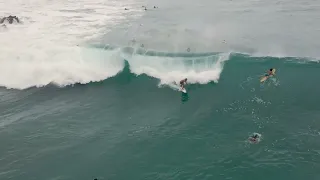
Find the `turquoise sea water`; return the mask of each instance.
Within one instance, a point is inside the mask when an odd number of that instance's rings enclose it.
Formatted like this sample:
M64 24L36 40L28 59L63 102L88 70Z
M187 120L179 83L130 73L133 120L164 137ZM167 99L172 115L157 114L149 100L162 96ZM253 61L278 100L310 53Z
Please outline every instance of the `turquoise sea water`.
M127 180L158 179L171 180L224 180L228 179L243 180L256 179L263 180L278 179L303 180L319 180L320 145L318 141L320 136L319 79L320 66L318 62L319 34L319 5L317 1L292 2L286 1L198 1L174 1L123 1L121 5L114 1L104 1L110 9L118 7L121 12L125 7L129 8L128 14L123 14L114 26L103 30L101 35L74 45L75 49L61 52L44 49L43 53L56 54L60 59L51 64L50 59L42 59L37 63L36 58L50 58L34 50L29 57L21 52L20 59L6 59L1 55L2 71L0 98L0 179L49 180L86 180L90 179ZM171 89L169 83L188 77L187 94ZM261 84L259 80L269 68L277 68L276 75ZM261 134L260 143L252 144L247 139L254 132ZM134 9L142 9L143 15L133 17ZM9 33L16 25L11 25L8 30L0 33ZM149 10L143 11L142 5L146 5ZM111 18L119 17L113 14Z

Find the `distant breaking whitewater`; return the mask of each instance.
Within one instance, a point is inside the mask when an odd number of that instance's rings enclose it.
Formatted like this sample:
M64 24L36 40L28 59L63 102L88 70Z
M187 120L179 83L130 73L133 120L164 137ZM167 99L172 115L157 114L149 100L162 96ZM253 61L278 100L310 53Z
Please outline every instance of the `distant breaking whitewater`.
M165 84L180 80L184 78L188 78L189 83L197 83L204 84L211 81L218 82L221 73L223 69L224 62L229 59L230 53L220 53L196 54L189 53L190 58L187 53L181 54L167 53L159 53L158 57L156 52L134 52L130 54L121 49L106 50L97 48L66 47L58 53L53 53L42 58L49 58L52 60L38 62L31 58L26 60L6 61L1 61L0 72L0 85L7 88L24 89L32 87L41 87L50 84L54 84L61 87L78 83L83 84L105 80L118 74L124 69L127 61L131 73L138 75L144 74L156 78L160 80L160 84Z
M254 57L249 55L237 53L219 53L215 52L209 53L191 53L193 52L175 53L148 51L143 49L123 48L116 48L110 49L81 47L77 47L61 48L59 53L46 54L43 58L50 58L50 61L43 61L39 62L34 60L35 58L21 60L7 61L1 61L0 72L0 85L7 88L20 89L24 89L32 87L42 87L51 84L61 87L76 84L84 84L102 81L115 76L121 73L126 73L126 76L133 76L146 75L158 79L160 85L168 84L174 81L177 82L184 78L188 78L188 84L206 84L210 82L218 83L221 75L224 70L233 72L233 68L242 69L244 68L250 70L250 61L263 65L263 63L281 63L282 67L286 62L303 63L312 63L311 59L291 57ZM265 65L265 69L261 69L262 74L269 67ZM227 62L231 65L226 69L224 67ZM123 72L124 69L128 69L128 72Z

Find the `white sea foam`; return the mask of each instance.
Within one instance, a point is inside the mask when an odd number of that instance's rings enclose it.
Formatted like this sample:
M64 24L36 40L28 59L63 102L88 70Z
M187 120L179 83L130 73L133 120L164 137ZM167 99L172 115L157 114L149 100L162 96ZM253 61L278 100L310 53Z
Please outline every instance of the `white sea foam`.
M54 51L46 54L35 53L37 57L31 56L27 58L25 55L23 60L2 61L0 68L1 75L0 78L0 85L10 88L22 89L34 86L44 86L53 83L60 86L64 86L76 83L87 83L95 81L100 81L115 75L124 68L123 62L119 55L120 55L118 50L110 51L109 52L95 49L91 49L71 48L65 47L59 50L56 55ZM50 61L39 61L36 59L50 59Z
M118 24L127 22L129 18L138 17L145 13L135 1L127 1L126 6L131 10L128 12L123 10L123 4L116 1L108 1L100 0L92 2L84 0L80 1L61 1L47 2L35 0L30 3L25 3L25 1L11 1L1 5L0 12L4 15L16 15L22 20L23 24L7 24L7 28L0 32L0 41L2 46L0 49L0 85L9 88L23 89L35 86L38 87L47 85L53 83L62 86L78 83L86 83L103 80L113 76L120 72L124 67L124 59L127 59L130 66L130 70L137 75L144 74L157 78L161 80L161 84L165 84L185 78L189 79L188 83L206 83L210 81L218 81L221 72L223 68L223 62L228 59L228 55L214 55L206 57L197 58L171 57L157 57L153 56L132 54L128 58L124 57L125 53L120 49L109 51L101 49L88 48L81 45L93 39L101 37ZM130 13L129 17L126 13Z
M180 2L164 1L128 0L119 1L113 0L97 0L93 1L85 0L62 0L52 1L34 0L28 1L16 0L14 1L0 1L0 16L16 15L22 20L23 24L7 24L7 28L0 26L0 85L10 88L24 89L33 86L43 86L49 83L54 83L62 86L77 83L87 83L93 81L100 81L115 75L123 69L124 59L128 60L132 72L138 75L145 74L160 79L160 84L165 84L187 78L190 83L206 83L219 80L225 60L229 59L229 54L222 54L196 58L174 57L161 57L133 54L126 59L122 50L106 51L98 49L84 48L94 42L122 47L127 46L129 41L134 39L140 47L143 43L146 49L157 49L156 51L182 52L190 48L192 52L245 52L258 56L277 56L281 57L290 55L307 57L319 57L319 45L317 41L319 34L315 31L318 27L317 23L311 23L318 11L301 18L285 16L281 13L276 16L270 16L266 17L262 10L274 9L259 5L260 11L246 11L256 9L256 5L249 3L234 4L234 2L225 1L213 4L209 1L198 3L191 1L185 1L182 8ZM148 5L148 11L143 10L142 5ZM216 11L212 11L212 4L216 7ZM153 4L160 7L153 9ZM126 12L124 8L130 9Z
M106 51L81 47L81 45L104 34L113 27L121 23L126 22L128 18L132 18L140 16L143 11L138 9L129 12L123 11L123 3L116 1L97 0L93 1L82 0L78 1L72 0L62 1L48 1L36 0L28 1L19 0L15 1L4 1L0 2L0 15L5 16L14 15L19 17L23 24L6 24L7 27L2 27L0 31L0 85L9 88L23 89L33 86L43 86L50 83L54 83L62 86L75 83L87 83L93 81L100 81L116 74L123 68L123 61L120 57L119 51ZM131 0L126 1L130 5ZM130 17L125 13L131 13Z
M172 81L179 82L181 79L188 78L188 83L196 83L205 84L211 81L218 82L221 73L223 69L224 62L229 59L230 53L223 53L221 54L212 55L205 57L194 57L190 58L182 57L163 57L147 56L135 55L129 60L131 71L132 72L138 75L145 74L157 78L161 80L160 84L168 84L174 82Z

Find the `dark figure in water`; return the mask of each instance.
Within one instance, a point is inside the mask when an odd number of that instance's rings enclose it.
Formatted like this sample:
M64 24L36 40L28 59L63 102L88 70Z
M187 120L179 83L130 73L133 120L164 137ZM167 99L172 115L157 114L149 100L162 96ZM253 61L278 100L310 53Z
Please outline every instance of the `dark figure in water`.
M258 142L259 138L260 138L258 134L253 134L249 139L251 142L256 143Z
M125 10L130 10L126 8L125 8Z
M20 23L20 21L18 17L17 16L13 16L9 15L11 16L1 18L0 20L0 24L4 23L5 19L6 20L10 23L8 24L12 24L14 21L14 20L18 23Z
M264 75L267 76L267 77L273 75L274 75L273 72L273 68L269 69L269 71L267 73L267 74Z

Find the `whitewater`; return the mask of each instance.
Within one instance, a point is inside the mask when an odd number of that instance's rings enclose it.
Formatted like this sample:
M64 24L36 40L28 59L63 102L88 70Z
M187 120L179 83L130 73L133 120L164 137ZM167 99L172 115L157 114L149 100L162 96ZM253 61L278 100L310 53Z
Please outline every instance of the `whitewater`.
M160 85L187 78L193 83L205 84L211 81L218 82L225 63L232 52L240 52L256 56L293 57L306 57L314 60L319 56L317 39L308 35L312 34L318 37L317 28L311 28L317 23L308 20L308 16L313 15L314 11L308 14L302 13L307 9L320 7L307 4L299 4L299 8L284 1L271 1L278 7L268 11L281 12L274 19L264 16L265 10L261 9L249 10L253 6L259 4L263 6L264 2L256 1L249 1L242 3L217 1L217 11L211 12L200 2L186 1L182 10L179 3L164 1L161 8L153 8L157 1L109 1L101 0L92 2L84 1L46 1L34 0L28 3L21 1L0 2L0 12L3 16L16 15L21 18L22 24L7 24L7 28L2 28L0 32L0 85L7 88L23 89L35 86L39 87L53 84L64 86L78 83L82 84L101 81L114 76L123 70L126 61L128 62L132 73L138 75L145 74L160 79ZM231 7L232 3L236 3L240 8L237 9L235 19L228 19L229 15L224 14L233 9L219 11L219 8ZM149 56L148 52L173 54L192 53L192 57ZM261 10L263 18L258 21L252 21L250 13ZM287 5L291 6L297 13L293 17L282 8ZM187 10L194 10L197 8L202 9L190 15ZM212 53L205 56L200 55L204 52ZM146 11L141 7L146 6L150 9ZM208 15L213 19L202 19ZM292 20L283 20L288 17L292 17ZM268 24L268 29L264 28L264 24ZM296 29L300 26L304 26L304 29ZM112 49L104 48L111 45ZM141 48L145 53L138 52ZM252 28L247 28L250 23ZM242 24L238 24L243 19Z
M23 89L35 86L40 87L52 83L62 86L77 83L87 83L93 81L100 81L116 74L123 68L123 62L119 56L119 51L105 52L102 50L93 49L82 47L85 42L106 32L112 27L119 23L128 21L127 15L123 11L119 11L124 5L115 1L97 1L90 3L83 1L64 1L56 2L34 1L26 3L23 1L17 1L3 2L0 3L0 13L4 16L14 14L20 17L22 24L16 24L8 25L6 29L2 28L0 34L1 43L0 58L0 68L1 74L0 81L0 85L9 88ZM130 18L134 19L140 17L143 10L136 8L138 10L130 12Z

